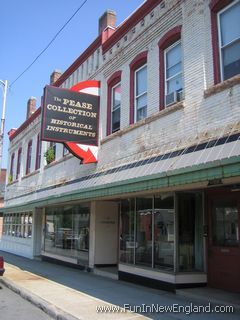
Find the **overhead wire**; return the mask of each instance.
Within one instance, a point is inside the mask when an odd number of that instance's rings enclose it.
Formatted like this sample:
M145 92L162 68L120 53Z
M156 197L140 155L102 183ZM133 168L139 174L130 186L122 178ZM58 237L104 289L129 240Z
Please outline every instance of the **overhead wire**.
M72 15L63 25L59 30L53 37L50 41L45 47L35 58L24 70L20 73L10 85L11 88L35 63L42 55L51 45L56 39L63 30L69 23L74 17L81 9L86 3L89 0L84 0L80 6L78 8Z

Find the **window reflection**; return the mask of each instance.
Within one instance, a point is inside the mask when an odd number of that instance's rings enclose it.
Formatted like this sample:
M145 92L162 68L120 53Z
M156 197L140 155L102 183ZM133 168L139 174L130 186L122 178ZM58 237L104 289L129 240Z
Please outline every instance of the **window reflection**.
M28 239L32 237L32 212L22 212L20 213L16 213L4 214L3 219L3 235L21 238L25 238Z
M239 240L238 223L238 213L237 204L232 203L228 202L219 201L214 204L213 217L213 244L219 246L234 246L238 245Z
M173 194L164 194L157 197L144 197L135 199L123 200L121 204L121 215L120 238L120 261L122 262L151 267L172 271L174 266L174 199Z
M179 237L178 249L179 271L203 271L203 220L202 197L202 193L183 193L178 195L178 218L179 222L178 239Z
M152 266L152 197L150 198L138 198L136 205L136 264L142 264L148 266Z
M174 201L173 196L166 195L161 197L155 198L154 209L154 254L155 267L158 268L168 270L173 270L174 266Z
M55 207L46 209L45 241L45 251L51 253L59 255L66 256L78 259L80 262L85 263L88 261L89 241L89 222L90 210L88 205L78 205L80 206L75 206Z
M134 228L134 199L126 199L128 200L123 200L121 204L121 218L120 225L121 223L120 230L121 230L120 237L120 260L123 262L129 263L133 263L134 261L134 249L135 245Z
M175 213L174 194L170 193L164 193L151 197L145 197L128 200L122 200L121 205L120 244L120 261L126 263L158 269L167 272L172 272L176 269L179 271L203 271L203 219L202 196L202 192L187 192L177 194L178 224L176 230L175 223ZM179 265L174 266L175 255ZM178 244L175 243L175 236L177 232ZM232 230L234 230L233 224L231 224Z

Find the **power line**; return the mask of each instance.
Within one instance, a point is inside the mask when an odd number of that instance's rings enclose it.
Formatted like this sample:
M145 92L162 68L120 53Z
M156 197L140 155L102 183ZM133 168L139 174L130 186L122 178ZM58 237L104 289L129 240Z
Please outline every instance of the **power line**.
M41 56L50 46L55 40L62 31L74 17L80 10L88 0L84 0L80 6L73 14L65 23L60 29L53 37L47 45L25 69L19 75L10 85L10 87L18 81L32 66Z

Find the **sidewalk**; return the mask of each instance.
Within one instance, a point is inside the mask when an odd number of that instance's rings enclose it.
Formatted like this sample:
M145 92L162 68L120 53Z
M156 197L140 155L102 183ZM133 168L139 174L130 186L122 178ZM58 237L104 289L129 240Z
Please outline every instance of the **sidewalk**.
M181 313L144 313L144 315L128 312L113 312L97 313L96 309L98 306L114 308L123 307L125 303L132 306L149 305L153 305L170 306L174 304L187 306L191 303L200 304L203 299L199 299L195 296L188 292L188 297L174 294L163 291L150 289L144 287L106 278L82 271L42 261L32 260L2 252L0 254L4 256L6 273L0 279L6 285L42 309L49 315L55 319L68 320L80 319L84 320L105 319L134 319L138 320L145 319L162 319L166 320L175 319L198 319L203 315L199 313L188 315ZM203 319L227 319L236 320L240 318L239 309L232 314L222 313L221 314L213 313L205 314ZM206 296L205 292L205 303L211 300L211 296ZM234 303L238 306L237 300L238 296L236 294ZM217 304L218 300L213 301Z

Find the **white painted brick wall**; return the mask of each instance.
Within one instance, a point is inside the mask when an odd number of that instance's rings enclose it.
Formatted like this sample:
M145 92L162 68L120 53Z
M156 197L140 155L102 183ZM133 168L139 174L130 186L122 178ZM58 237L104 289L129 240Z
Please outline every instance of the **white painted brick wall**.
M121 136L116 136L112 139L108 139L100 146L98 168L105 168L135 160L144 157L168 151L177 143L179 148L206 138L203 133L208 131L208 136L218 137L226 126L240 120L240 84L235 85L232 89L226 89L207 98L204 98L204 91L213 85L213 68L210 15L209 4L210 0L187 0L181 2L174 0L165 2L165 7L159 6L155 8L153 18L149 14L145 19L143 27L139 22L135 28L135 33L131 29L127 35L128 40L121 39L112 49L112 53L106 52L104 61L101 49L86 61L78 68L70 79L66 80L63 87L71 87L75 81L81 81L89 78L101 81L100 121L100 137L106 139L107 90L107 80L115 71L122 70L121 129L125 129ZM143 51L148 50L148 116L159 113L159 53L158 42L167 31L182 23L182 39L184 82L185 97L184 107L163 115L148 123L143 124L131 130L126 130L129 126L129 100L130 74L129 65L136 55ZM70 159L62 162L44 171L44 161L42 161L41 173L22 180L22 184L32 186L36 185L47 186L65 179L72 179L86 174L95 167L80 166L78 159L70 157ZM15 149L15 164L17 160L17 149L21 143L23 147L22 172L25 172L26 160L26 148L29 137L33 137L33 141L40 130L40 117L15 139L10 147L10 153ZM57 161L62 157L62 145L57 145ZM11 198L16 189L14 184L7 193L7 197ZM25 193L20 181L17 190L18 194ZM35 141L33 146L33 165L35 166ZM67 189L61 188L62 192L66 190L70 191L72 187L68 186ZM87 71L87 64L92 63L91 69ZM43 144L42 157L47 144ZM9 201L7 205L21 200L14 200L13 202Z

